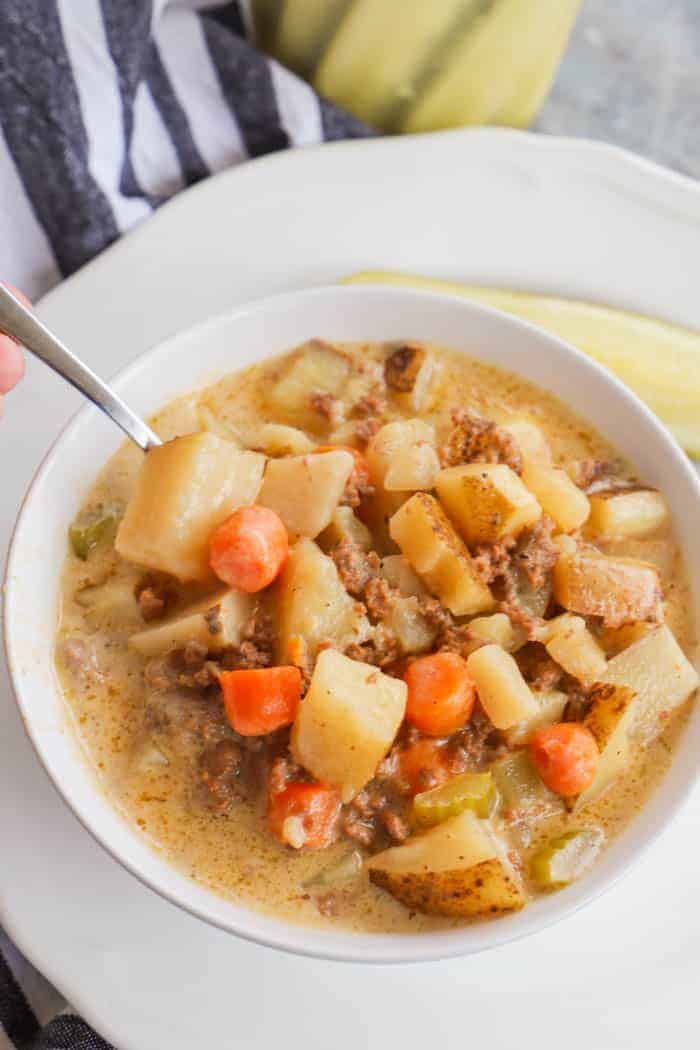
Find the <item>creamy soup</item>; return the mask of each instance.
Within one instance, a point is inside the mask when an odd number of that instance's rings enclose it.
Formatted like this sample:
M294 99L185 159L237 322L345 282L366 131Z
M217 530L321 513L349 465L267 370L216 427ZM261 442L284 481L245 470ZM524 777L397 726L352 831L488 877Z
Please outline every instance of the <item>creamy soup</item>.
M77 733L103 788L120 811L174 865L219 894L296 923L374 931L413 932L501 915L582 876L638 809L666 769L696 685L689 590L663 496L643 484L611 446L559 401L514 375L443 349L416 344L333 345L318 340L246 369L167 405L152 422L165 444L146 455L125 446L110 459L76 515L63 572L56 663Z

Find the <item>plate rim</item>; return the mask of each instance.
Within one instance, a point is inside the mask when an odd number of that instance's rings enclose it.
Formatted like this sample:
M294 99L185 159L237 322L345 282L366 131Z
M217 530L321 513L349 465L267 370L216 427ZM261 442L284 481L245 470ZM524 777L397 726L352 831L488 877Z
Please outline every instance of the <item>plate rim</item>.
M483 140L487 149L494 142L526 148L533 155L550 153L596 161L595 173L613 177L616 190L622 197L628 188L650 208L667 210L668 198L675 199L679 191L683 197L682 207L676 199L671 207L680 216L695 222L700 215L700 182L616 145L582 138L551 136L494 128L490 129L470 129L391 139L373 139L334 143L303 150L310 154L323 150L367 152L390 146L405 149L419 141L437 136L468 140L471 146L476 139ZM45 950L45 939L32 938L33 929L29 926L26 937L20 918L10 914L0 905L0 916L7 931L26 956L59 988L90 1023L116 1043L129 1043L128 1031L119 1015L112 1022L108 1004L90 1003L83 998L79 984L72 985L66 970L57 973L58 961L52 966L52 953ZM246 175L249 163L226 169L178 195L147 221L125 235L84 267L52 289L40 301L38 313L72 295L82 277L104 268L109 269L125 248L136 242L157 223L177 223L179 210L190 205L195 195L207 196L213 185L239 179ZM269 167L300 162L302 151L286 151L252 161L254 165Z

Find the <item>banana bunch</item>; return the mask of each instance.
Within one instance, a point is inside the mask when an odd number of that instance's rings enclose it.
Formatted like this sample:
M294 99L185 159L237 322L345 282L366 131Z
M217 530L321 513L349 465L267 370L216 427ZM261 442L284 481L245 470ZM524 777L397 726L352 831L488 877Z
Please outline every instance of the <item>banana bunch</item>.
M535 116L552 82L582 0L253 0L260 42L281 62L308 79L321 94L345 108L370 125L390 132L418 132L458 126L487 124L527 127Z

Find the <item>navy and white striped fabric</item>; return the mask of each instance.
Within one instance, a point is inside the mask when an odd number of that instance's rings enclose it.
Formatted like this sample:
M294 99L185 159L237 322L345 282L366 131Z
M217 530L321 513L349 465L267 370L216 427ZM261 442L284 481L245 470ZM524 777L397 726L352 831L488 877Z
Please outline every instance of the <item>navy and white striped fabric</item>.
M369 134L360 123L317 97L306 84L260 53L251 44L246 6L213 0L0 0L0 276L35 298L88 261L178 191L226 167L274 150ZM56 991L24 960L0 929L0 1050L100 1050L108 1045L68 1008Z
M361 124L318 98L306 84L273 61L262 56L246 39L247 18L245 5L211 0L0 0L0 275L35 297L78 268L180 189L231 165L278 149L368 134Z

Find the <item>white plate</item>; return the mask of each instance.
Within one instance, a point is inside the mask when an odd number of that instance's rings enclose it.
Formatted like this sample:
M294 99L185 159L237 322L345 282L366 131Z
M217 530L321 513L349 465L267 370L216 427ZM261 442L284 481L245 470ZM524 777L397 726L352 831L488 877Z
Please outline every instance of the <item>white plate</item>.
M559 1048L563 1032L571 1048L651 1047L670 1037L686 1046L697 1029L694 998L700 925L695 889L700 880L700 796L697 791L672 827L628 878L594 906L533 938L473 959L390 970L296 959L243 943L182 913L143 887L100 850L58 799L29 747L5 682L0 687L0 724L3 728L0 768L0 918L21 947L103 1034L123 1050L191 1050L206 1045L267 1047L277 1039L306 1050L377 1046L392 1040L409 1049L437 1042L456 1047L476 1036L497 1048L537 1041L538 1050ZM108 374L172 331L243 300L286 288L328 282L353 269L382 266L572 295L636 309L700 328L696 275L700 268L700 191L693 183L607 147L493 131L474 131L412 139L356 143L268 158L216 178L177 199L150 222L46 298L41 313L98 371ZM34 365L23 388L11 400L0 434L3 498L0 514L2 548L32 470L76 398Z

